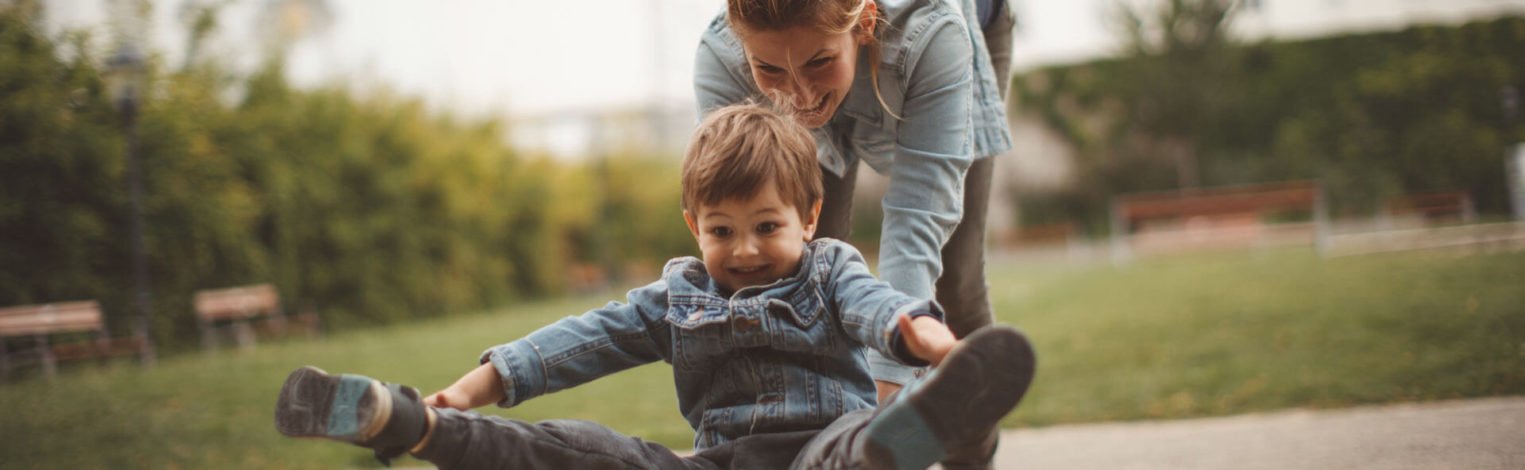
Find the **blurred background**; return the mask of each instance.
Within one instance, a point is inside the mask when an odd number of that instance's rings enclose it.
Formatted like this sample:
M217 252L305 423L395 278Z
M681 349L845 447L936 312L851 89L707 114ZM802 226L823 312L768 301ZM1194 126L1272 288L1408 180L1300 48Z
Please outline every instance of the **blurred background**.
M0 440L24 466L329 466L367 462L321 446L292 451L264 423L284 372L306 362L439 388L470 366L479 350L616 297L624 287L651 281L667 258L697 253L678 212L678 163L696 116L690 78L699 34L723 7L721 0L554 2L459 0L436 2L333 0L0 0L0 308L0 358L9 383L0 385L0 407L31 409L0 426L6 436L50 436L97 422L79 446L46 438ZM1009 112L1017 148L1000 157L988 231L992 294L1000 319L1033 333L1052 370L1014 425L1225 414L1252 410L1525 393L1525 256L1525 118L1525 0L1010 0L1018 19ZM666 372L646 370L630 381L551 402L521 418L586 417L681 448L691 436L675 415ZM862 171L852 241L872 257L880 234L878 200L887 181ZM48 330L68 301L89 301L82 330ZM591 405L620 390L648 390L652 403ZM137 360L63 362L127 349ZM141 435L185 438L186 444L148 444Z

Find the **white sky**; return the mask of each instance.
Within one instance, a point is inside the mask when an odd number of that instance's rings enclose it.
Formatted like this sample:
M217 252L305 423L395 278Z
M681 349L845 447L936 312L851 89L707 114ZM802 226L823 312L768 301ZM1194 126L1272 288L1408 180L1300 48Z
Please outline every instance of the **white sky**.
M336 21L327 31L300 42L289 57L290 78L303 85L339 80L362 88L381 86L424 98L433 106L470 114L537 115L558 111L630 107L655 100L692 106L692 57L701 31L722 7L724 0L328 0ZM1021 20L1013 55L1015 72L1041 64L1077 62L1110 52L1112 41L1104 16L1114 0L1010 0ZM1525 0L1263 0L1260 15L1240 19L1272 30L1287 31L1328 23L1350 23L1358 18L1396 16L1380 24L1400 24L1418 17L1479 8L1524 8ZM269 0L233 0L221 19L220 38L208 47L211 55L246 68L256 64L259 49L252 33L259 10ZM153 0L154 12L150 25L153 48L174 65L183 53L185 29L175 14L186 0ZM52 27L92 28L107 36L104 23L108 6L125 0L45 0Z
M634 105L654 99L692 101L692 60L700 32L723 6L723 0L599 0L589 1L521 0L328 0L336 19L328 30L299 43L288 58L291 78L299 84L318 84L339 79L362 87L385 86L410 95L424 96L433 105L472 114L539 114L566 109L583 110ZM1029 32L1019 37L1015 66L1042 60L1060 60L1074 53L1105 48L1102 35L1089 11L1094 0L1062 1L1012 0L1022 15L1041 15L1043 20L1024 22ZM235 0L224 12L217 40L208 46L212 56L249 68L257 62L258 48L252 32L263 0ZM49 21L56 27L95 29L102 39L108 35L104 25L109 6L117 0L51 0L47 2ZM184 0L156 0L150 28L154 48L173 64L181 60L186 32L176 14Z
M531 0L453 0L436 2L441 6L423 9L418 2L363 0L332 0L337 22L328 34L302 43L291 56L293 77L306 84L336 77L355 79L377 76L397 87L450 103L451 107L472 112L501 108L534 114L561 109L584 109L640 103L651 98L692 101L692 60L700 33L723 6L723 0L598 0L591 2ZM1015 0L1014 6L1041 15L1044 20L1025 24L1030 30L1019 38L1017 68L1029 63L1077 60L1101 53L1108 47L1107 34L1094 11L1101 0L1055 1Z
M456 0L429 2L334 0L336 22L328 34L302 43L290 59L295 80L306 82L343 77L376 76L404 90L425 95L472 113L503 106L513 111L535 113L565 108L583 109L643 102L655 97L690 100L693 50L704 26L721 5L720 0L603 0L591 2L532 0Z

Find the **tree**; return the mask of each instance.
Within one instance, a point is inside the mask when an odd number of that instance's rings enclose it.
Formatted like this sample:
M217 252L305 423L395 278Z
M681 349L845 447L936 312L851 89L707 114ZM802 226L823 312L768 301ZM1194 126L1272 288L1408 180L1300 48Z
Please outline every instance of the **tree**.
M1122 70L1132 88L1123 90L1127 114L1143 152L1157 153L1176 168L1176 186L1182 188L1198 187L1201 183L1198 155L1200 137L1208 119L1227 96L1223 91L1224 81L1229 78L1232 47L1228 29L1236 1L1231 0L1169 0L1157 10L1150 12L1123 1L1116 2L1118 30L1124 45Z

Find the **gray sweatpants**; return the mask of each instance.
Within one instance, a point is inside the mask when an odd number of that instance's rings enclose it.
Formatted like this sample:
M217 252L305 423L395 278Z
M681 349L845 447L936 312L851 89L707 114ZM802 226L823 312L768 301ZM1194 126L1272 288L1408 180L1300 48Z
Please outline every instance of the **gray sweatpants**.
M593 422L577 420L552 420L534 423L448 409L436 409L438 419L428 444L415 457L432 463L443 469L512 468L633 469L681 469L704 470L733 469L799 469L852 468L862 455L863 432L876 410L862 410L844 415L822 430L752 435L707 449L686 457L680 457L666 447L622 434Z

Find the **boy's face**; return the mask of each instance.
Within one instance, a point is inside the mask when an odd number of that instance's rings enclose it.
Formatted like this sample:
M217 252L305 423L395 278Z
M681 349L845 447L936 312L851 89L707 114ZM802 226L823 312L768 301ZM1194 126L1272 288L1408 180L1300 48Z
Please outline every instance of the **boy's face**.
M733 292L746 287L765 285L794 274L798 268L804 247L813 235L820 209L820 200L802 212L782 199L774 184L770 182L751 198L727 200L715 205L700 204L696 213L684 210L684 218L699 244L708 273L724 289ZM801 212L808 216L802 219Z

